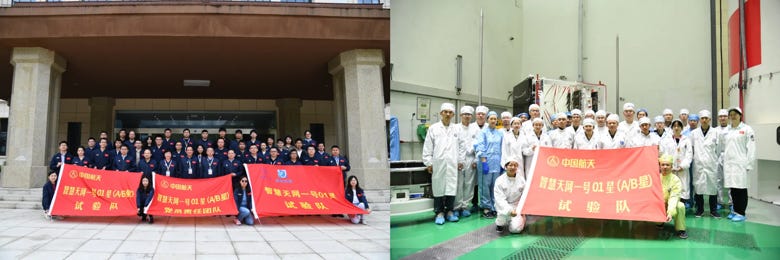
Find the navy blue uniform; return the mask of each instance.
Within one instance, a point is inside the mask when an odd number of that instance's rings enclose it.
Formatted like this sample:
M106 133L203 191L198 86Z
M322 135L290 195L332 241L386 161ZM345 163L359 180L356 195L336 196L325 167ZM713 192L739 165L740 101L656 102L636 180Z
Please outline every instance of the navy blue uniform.
M359 198L358 199L359 202L364 204L365 208L365 209L369 209L369 205L368 204L363 190L359 188L356 191L354 195L351 187L347 187L345 191L345 196L348 202L352 203L353 202L353 198L355 195Z
M342 180L345 182L346 180L346 172L350 170L351 169L348 158L344 156L340 156L338 157L331 157L328 166L342 166L346 167L346 169L341 171L342 173ZM344 183L347 185L349 184Z
M233 187L237 187L239 181L244 175L244 169L243 164L240 160L236 159L230 160L229 159L221 162L221 167L222 175L227 175L233 173L237 174L232 178Z
M302 161L300 160L296 160L294 163L292 160L288 160L284 162L284 165L303 165Z
M220 149L218 148L214 148L215 152L214 156L220 159L221 160L227 160L228 156L227 156L229 149L227 148Z
M103 151L102 151L98 148L93 151L90 155L92 161L91 162L91 166L97 169L102 169L105 167L106 171L107 170L111 169L112 159L113 159L112 154L112 152L107 149Z
M163 136L163 147L167 149L167 150L171 150L171 151L175 150L175 145L176 141L175 140L171 138L172 139L165 139Z
M268 158L267 157L266 164L277 165L283 165L285 160L280 156L279 155L276 159Z
M134 144L136 140L128 140L130 139L126 140L122 143L128 146L130 148L134 147Z
M303 165L308 165L312 166L316 165L321 166L328 166L328 164L329 162L324 161L320 159L315 155L316 156L311 157L310 158L308 154L303 154L301 158L301 160L303 163Z
M317 142L312 139L305 139L301 142L303 143L303 147L307 147L311 145L312 146L317 147Z
M148 177L151 181L152 174L156 169L158 167L158 163L153 159L151 159L147 162L145 159L141 159L141 160L138 164L137 171L141 172L144 174L141 176Z
M52 171L59 172L60 168L56 165L59 163L69 164L73 164L72 160L73 156L72 155L68 153L62 154L58 152L58 153L54 154L50 162L50 170Z
M203 157L201 160L201 170L203 178L209 178L214 177L221 176L221 166L219 158L215 157ZM209 170L211 170L211 174L209 174Z
M239 142L243 140L243 139L241 140L234 140L230 141L229 148L230 150L234 150L238 155L239 143ZM247 145L246 147L248 147Z
M197 160L197 157L193 157L189 158L185 156L184 158L180 159L180 166L179 177L182 178L193 179L198 178L202 178L200 170L200 164Z
M201 139L197 142L196 146L199 145L203 146L204 148L205 149L210 147L214 147L216 146L214 142L208 139Z
M315 151L315 157L322 161L329 162L331 159L331 155L325 152L320 153L318 150L316 153Z
M50 208L51 202L52 202L55 191L56 184L52 184L51 182L47 180L42 189L42 208L47 212Z
M91 159L89 159L89 157L85 155L84 158L79 158L78 156L74 156L72 160L73 164L75 165L82 166L86 167L91 168Z
M255 145L259 150L260 146L260 142L261 143L263 142L258 139L256 139L253 141L250 139L245 141L247 149L252 145Z
M163 160L164 158L164 153L169 150L165 147L165 145L159 147L155 145L149 149L152 151L152 156L151 158L157 161Z
M241 207L241 202L243 199L244 193L246 193L246 208L250 210L251 213L252 207L252 193L249 189L249 187L248 186L246 191L239 187L234 190L234 198L236 203L237 209Z
M133 172L136 171L135 168L136 163L135 162L135 158L129 154L123 157L121 154L114 157L112 167L113 170L122 171L129 171Z
M182 152L177 152L174 150L172 150L172 157L174 160L178 160L182 159L186 157L186 154L184 150L180 151Z
M186 150L186 147L193 146L194 148L195 144L195 141L191 138L186 138L188 139L183 138L180 140L183 146L183 150Z
M261 164L265 163L265 159L263 155L259 154L258 153L256 157L254 157L250 154L245 154L243 159L242 162L246 164Z
M158 161L157 169L156 167L155 171L157 174L166 175L173 177L178 177L180 168L179 163L175 158L173 158L169 161L163 160Z

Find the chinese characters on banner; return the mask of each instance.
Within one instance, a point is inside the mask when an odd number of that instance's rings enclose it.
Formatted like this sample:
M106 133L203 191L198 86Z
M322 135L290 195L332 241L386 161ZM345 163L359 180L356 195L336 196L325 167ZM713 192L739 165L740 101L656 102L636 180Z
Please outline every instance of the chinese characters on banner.
M522 214L566 217L664 222L666 218L665 206L660 179L657 146L646 146L648 147L599 150L577 150L540 147L536 156L519 205L522 209Z
M84 216L122 216L135 215L137 211L135 194L141 179L141 173L121 172L93 169L75 165L65 164L61 169L51 208L51 215Z
M167 177L163 175L153 174L155 186L154 197L150 203L146 214L164 216L202 216L225 215L233 215L237 214L236 204L233 196L232 183L232 176L228 175L215 178L201 179L184 179L171 177Z
M258 217L268 216L291 215L347 214L366 214L366 212L356 207L345 199L341 170L337 167L295 166L282 166L259 164L247 164L246 168L252 188L255 205L259 205L256 212Z

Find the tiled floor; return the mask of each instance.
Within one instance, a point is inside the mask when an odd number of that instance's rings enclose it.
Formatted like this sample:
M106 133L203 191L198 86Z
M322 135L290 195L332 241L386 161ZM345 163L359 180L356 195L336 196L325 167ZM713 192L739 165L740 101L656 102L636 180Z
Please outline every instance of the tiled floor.
M390 235L389 212L376 211L366 217L367 225L351 224L347 219L324 216L279 217L263 218L253 226L235 226L232 218L224 217L179 218L157 217L154 224L140 223L136 217L70 217L60 221L49 221L44 219L40 210L2 209L0 215L0 259L198 259L390 259Z

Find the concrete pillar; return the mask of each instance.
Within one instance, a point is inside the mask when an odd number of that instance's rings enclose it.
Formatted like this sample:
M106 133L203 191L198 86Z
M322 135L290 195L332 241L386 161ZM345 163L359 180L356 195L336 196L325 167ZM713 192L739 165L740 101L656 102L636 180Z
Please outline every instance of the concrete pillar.
M98 139L100 131L107 131L109 137L115 136L113 132L114 127L114 114L113 110L115 105L115 98L111 97L91 97L88 102L90 107L90 123L89 136L93 136ZM109 145L113 145L113 141L109 139L108 141Z
M345 155L350 158L351 168L350 174L355 175L361 180L361 184L365 189L380 190L389 190L389 167L384 114L384 106L382 73L381 69L384 65L382 50L370 50L354 50L343 52L329 62L329 73L333 76L335 120L340 143L344 147Z
M283 138L288 135L293 137L293 139L304 135L300 129L300 109L302 105L302 100L298 98L283 98L276 100L276 105L278 109L278 122L277 138Z
M55 152L47 146L54 146L57 128L61 76L66 67L66 61L52 51L42 48L33 47L31 48L14 48L11 59L11 63L14 67L14 72L9 119L7 154L7 160L0 181L3 187L18 187L22 188L41 187L46 180L49 156Z

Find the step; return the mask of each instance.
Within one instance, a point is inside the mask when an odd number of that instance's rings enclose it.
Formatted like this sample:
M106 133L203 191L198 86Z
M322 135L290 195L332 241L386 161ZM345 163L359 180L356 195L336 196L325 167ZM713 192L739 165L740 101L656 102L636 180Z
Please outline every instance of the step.
M41 202L25 201L22 202L18 201L0 201L0 209L42 209Z
M0 201L20 201L18 202L25 201L41 201L42 195L40 194L36 194L38 195L0 195Z
M0 196L5 195L41 195L42 193L42 188L0 188Z

